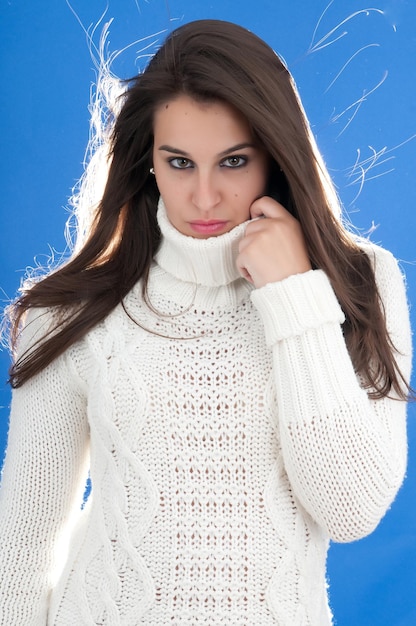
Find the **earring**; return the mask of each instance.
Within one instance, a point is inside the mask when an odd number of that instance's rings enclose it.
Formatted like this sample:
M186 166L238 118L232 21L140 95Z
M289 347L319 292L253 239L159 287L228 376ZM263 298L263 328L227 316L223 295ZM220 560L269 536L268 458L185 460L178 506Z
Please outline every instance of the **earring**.
M152 168L151 166L150 170L149 170L152 175L156 174L155 173L153 166Z

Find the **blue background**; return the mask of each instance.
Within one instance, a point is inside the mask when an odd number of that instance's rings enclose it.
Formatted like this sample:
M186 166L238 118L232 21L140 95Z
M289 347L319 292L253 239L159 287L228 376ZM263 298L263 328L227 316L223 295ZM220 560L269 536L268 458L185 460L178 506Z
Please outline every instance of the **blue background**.
M112 52L151 34L169 30L183 22L210 17L234 21L256 32L284 57L295 78L320 147L351 221L364 232L376 225L372 240L390 249L400 260L407 275L409 299L416 303L415 199L416 131L416 5L413 0L383 0L371 6L362 1L258 0L187 0L110 0L105 21L113 17L108 48ZM0 292L3 306L15 293L27 267L46 263L53 249L58 255L65 250L64 225L68 216L67 201L72 187L81 173L88 132L88 96L96 75L83 28L97 24L107 4L100 0L72 0L72 10L64 0L0 0L1 83L0 106L1 138L1 165ZM410 626L416 624L416 500L416 413L414 405L409 409L409 465L407 479L392 508L373 535L356 543L331 546L329 561L330 596L337 626ZM6 350L0 353L0 453L5 444L10 397L6 382L9 357ZM164 33L131 46L115 62L115 72L124 77L133 75L144 62L136 61L141 47L163 39ZM100 25L93 39L97 45Z

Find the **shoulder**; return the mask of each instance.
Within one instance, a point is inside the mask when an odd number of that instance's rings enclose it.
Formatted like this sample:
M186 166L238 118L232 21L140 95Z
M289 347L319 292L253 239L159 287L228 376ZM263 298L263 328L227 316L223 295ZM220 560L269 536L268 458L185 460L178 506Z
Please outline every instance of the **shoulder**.
M388 332L397 350L403 354L409 354L411 350L411 336L409 306L406 291L405 275L398 261L391 252L378 245L367 242L360 242L359 245L368 256L372 264L378 293L382 306Z
M15 362L23 364L33 358L35 362L44 347L47 351L47 344L65 325L71 316L72 310L55 307L34 307L25 311L16 345L16 349L14 357ZM69 386L77 389L85 384L81 374L88 369L88 355L83 338L61 351L58 344L55 357L37 372L36 377L38 384L53 377L57 381L59 377L66 380Z
M34 350L44 341L50 337L52 333L56 330L59 324L59 318L56 310L49 308L41 308L35 307L27 310L23 317L17 343L17 351L19 355L24 355Z
M390 251L381 246L365 240L359 240L358 245L366 254L369 258L372 265L378 289L382 292L388 291L396 286L403 285L405 281L405 275L398 261Z

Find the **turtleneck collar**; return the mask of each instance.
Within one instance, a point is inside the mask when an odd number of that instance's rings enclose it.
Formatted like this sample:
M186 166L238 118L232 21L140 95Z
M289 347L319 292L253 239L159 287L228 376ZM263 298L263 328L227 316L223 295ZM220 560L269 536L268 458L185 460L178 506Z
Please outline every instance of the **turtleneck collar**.
M227 285L241 277L235 263L238 253L238 246L241 239L244 235L245 229L248 222L244 222L225 234L202 239L184 235L174 228L167 216L166 210L162 198L159 199L157 218L162 235L161 244L155 256L155 262L165 271L180 280L208 287L217 287Z

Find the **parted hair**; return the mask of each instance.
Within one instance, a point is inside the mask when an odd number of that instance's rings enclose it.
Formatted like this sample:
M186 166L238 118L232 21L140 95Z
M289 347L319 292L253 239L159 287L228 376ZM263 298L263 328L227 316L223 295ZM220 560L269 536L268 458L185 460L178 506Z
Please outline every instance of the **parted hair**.
M355 371L361 375L371 397L381 398L393 391L404 399L408 389L397 367L370 260L357 241L342 222L338 199L313 137L293 80L285 64L267 44L248 30L232 23L214 20L200 20L183 25L170 34L142 72L125 83L124 92L119 97L117 114L107 116L107 140L100 150L101 158L108 160L103 191L97 203L89 206L88 226L80 226L79 240L68 260L36 282L24 285L18 298L9 308L12 347L16 347L24 314L33 307L46 307L56 311L56 327L26 354L22 354L11 366L10 383L16 388L47 366L111 312L140 279L145 298L149 268L160 241L160 233L156 218L159 193L154 176L149 173L152 162L154 112L159 107L182 93L202 102L228 102L246 117L255 136L271 158L270 188L278 193L280 200L301 224L312 266L326 271L346 318L342 328ZM98 183L90 173L94 163L94 155L79 190L78 205L85 205L85 199L94 196L87 187Z

